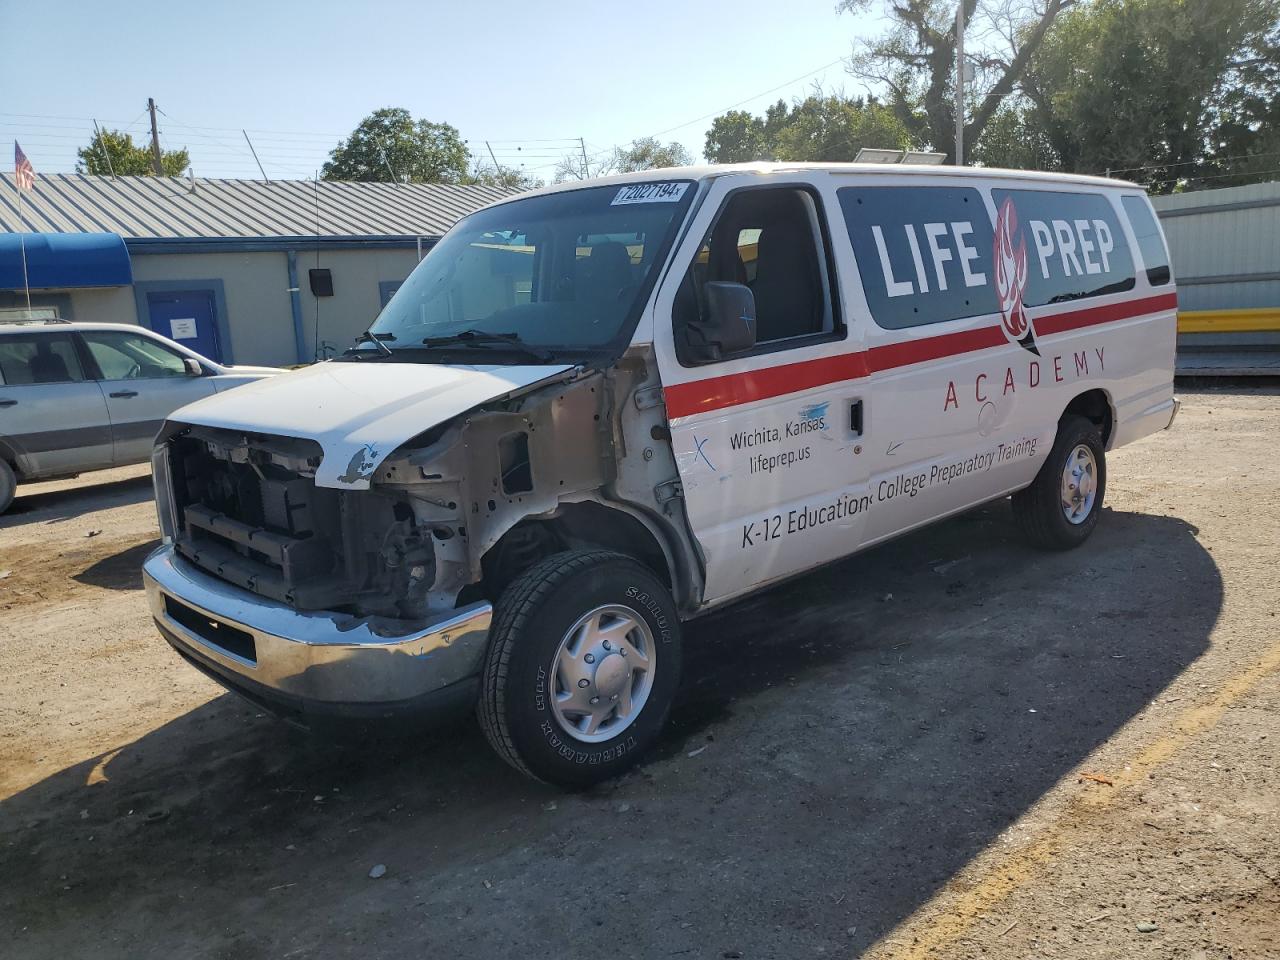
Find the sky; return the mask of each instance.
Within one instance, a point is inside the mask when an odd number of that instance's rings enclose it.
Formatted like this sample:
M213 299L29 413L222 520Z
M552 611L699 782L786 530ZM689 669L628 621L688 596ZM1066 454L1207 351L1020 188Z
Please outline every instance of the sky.
M773 100L803 95L815 81L851 94L865 92L842 65L857 38L880 32L881 20L835 12L836 0L648 0L642 5L574 0L379 2L205 0L201 3L0 0L0 19L7 41L0 59L0 141L17 139L38 173L73 172L76 149L91 140L94 117L105 128L128 130L139 143L149 139L146 97L156 98L162 147L188 149L196 176L255 178L261 176L240 130L246 129L270 178L313 177L333 146L375 108L402 106L420 119L452 123L477 155L488 157L487 140L501 163L549 180L557 159L584 139L588 156L600 156L641 136L680 141L699 159L711 117L731 107L759 112Z

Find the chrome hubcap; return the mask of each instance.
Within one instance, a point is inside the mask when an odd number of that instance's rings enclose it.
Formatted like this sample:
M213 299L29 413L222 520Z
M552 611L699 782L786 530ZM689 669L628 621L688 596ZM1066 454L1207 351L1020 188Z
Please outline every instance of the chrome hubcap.
M558 647L554 660L553 712L562 731L579 741L593 743L610 739L629 727L642 710L652 689L656 651L651 631L641 616L626 606L611 605L597 608L584 615L570 628Z
M1080 444L1071 452L1063 471L1061 481L1061 503L1064 515L1071 524L1082 524L1091 513L1096 497L1097 473L1095 457L1088 445Z

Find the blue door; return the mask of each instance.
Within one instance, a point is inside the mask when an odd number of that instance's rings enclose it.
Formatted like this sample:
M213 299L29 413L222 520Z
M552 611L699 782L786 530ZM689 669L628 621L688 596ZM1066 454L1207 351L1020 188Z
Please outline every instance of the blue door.
M147 296L151 329L216 362L222 361L216 326L213 293L208 290L149 292Z

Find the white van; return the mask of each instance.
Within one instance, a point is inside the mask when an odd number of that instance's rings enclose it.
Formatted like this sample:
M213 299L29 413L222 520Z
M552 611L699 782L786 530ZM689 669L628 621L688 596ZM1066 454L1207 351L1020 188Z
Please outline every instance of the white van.
M1172 422L1176 293L1160 228L1142 189L1117 180L978 169L762 164L652 171L548 188L491 205L459 222L407 279L359 346L340 359L186 406L160 431L154 461L163 545L145 563L148 597L158 628L182 656L228 687L304 725L329 717L380 717L476 708L490 742L505 759L529 775L568 786L598 781L626 769L659 734L679 684L682 621L930 522L1011 494L1014 518L1037 545L1076 548L1100 521L1107 452Z

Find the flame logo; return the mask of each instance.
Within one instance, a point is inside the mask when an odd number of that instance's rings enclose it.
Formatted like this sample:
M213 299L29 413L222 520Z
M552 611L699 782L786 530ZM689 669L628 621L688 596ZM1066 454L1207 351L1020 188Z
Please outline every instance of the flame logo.
M1025 240L1019 227L1016 210L1011 198L1006 198L999 209L997 217L994 242L994 282L1002 316L1003 327L1008 337L1033 353L1038 354L1030 321L1023 303L1023 296L1027 282L1027 257Z

